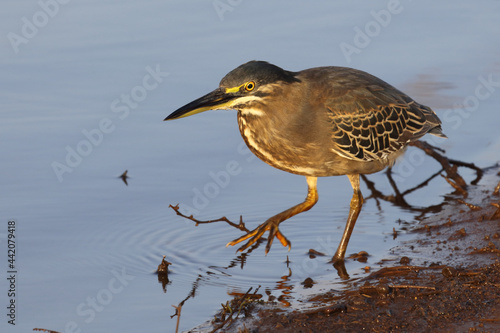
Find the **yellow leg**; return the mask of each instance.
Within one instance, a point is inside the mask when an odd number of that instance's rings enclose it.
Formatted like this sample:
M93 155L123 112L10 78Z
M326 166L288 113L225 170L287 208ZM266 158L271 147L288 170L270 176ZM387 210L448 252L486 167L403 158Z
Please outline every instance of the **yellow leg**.
M354 191L353 196L351 200L350 206L350 210L345 229L341 240L338 248L332 259L333 264L343 262L348 243L355 225L357 219L361 210L364 201L360 190L360 186L359 175L346 175L348 176Z
M282 212L272 217L255 229L243 236L228 243L226 246L232 246L250 238L248 242L239 248L238 251L244 251L261 238L266 231L269 231L269 236L265 251L266 255L268 253L275 237L280 241L283 246L291 248L291 242L280 232L278 227L280 223L293 216L308 210L314 206L318 200L317 187L317 177L306 177L308 188L308 193L305 201Z

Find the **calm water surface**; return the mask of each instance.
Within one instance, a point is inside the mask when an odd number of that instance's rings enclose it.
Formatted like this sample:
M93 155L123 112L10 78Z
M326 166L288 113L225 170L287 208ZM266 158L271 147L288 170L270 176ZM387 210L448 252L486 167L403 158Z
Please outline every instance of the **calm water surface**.
M449 156L485 167L499 161L500 48L498 44L499 1L456 1L448 5L425 1L333 3L326 0L309 4L301 2L153 1L142 2L76 1L66 3L26 1L4 3L0 18L1 45L0 76L1 117L0 232L3 277L7 276L7 221L16 220L16 326L7 323L8 288L5 277L0 283L1 332L26 332L38 327L64 332L140 331L172 333L175 329L174 306L185 300L179 327L186 331L212 318L219 305L232 297L228 294L255 288L299 307L304 294L346 287L324 257L309 259L306 253L311 247L332 256L343 230L352 190L346 177L319 179L319 203L310 211L288 221L280 228L293 244L290 253L277 242L266 257L262 247L243 257L224 245L242 233L224 223L197 226L177 216L168 204L179 204L182 211L206 220L225 216L237 223L241 214L248 228L254 228L267 218L303 200L307 189L305 178L275 170L252 156L243 144L237 128L235 112L209 112L166 124L161 120L178 107L214 89L227 72L250 59L264 59L293 71L326 64L360 68L380 77L437 110L449 139L430 142L447 150ZM349 260L346 265L351 278L361 277L365 265L375 266L400 239L392 240L392 228L403 231L416 222L415 213L370 199L365 203L347 252L368 251L371 255L367 264ZM439 170L438 164L412 148L393 172L403 190L412 187ZM429 186L408 196L407 201L419 207L440 203L452 188L439 176ZM170 283L163 288L154 273L164 254L171 263ZM369 177L383 193L392 193L384 173ZM299 284L308 276L319 282L311 292ZM236 171L229 179L220 176L230 165ZM128 187L117 177L129 169ZM473 173L464 170L467 180L473 180ZM365 198L371 193L364 187Z

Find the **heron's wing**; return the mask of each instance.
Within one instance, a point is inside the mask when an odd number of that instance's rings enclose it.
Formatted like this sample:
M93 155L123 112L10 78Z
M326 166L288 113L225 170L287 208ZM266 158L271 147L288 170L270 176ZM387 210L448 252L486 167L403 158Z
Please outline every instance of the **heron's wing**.
M333 80L335 86L333 90L335 93L328 98L325 106L328 110L328 118L332 127L332 138L334 142L334 151L345 158L361 161L370 161L384 159L393 153L402 149L410 142L418 139L428 132L440 136L444 136L440 130L440 121L434 112L430 108L419 104L403 93L381 80L362 72L356 76L359 71L342 76L342 83L337 80Z

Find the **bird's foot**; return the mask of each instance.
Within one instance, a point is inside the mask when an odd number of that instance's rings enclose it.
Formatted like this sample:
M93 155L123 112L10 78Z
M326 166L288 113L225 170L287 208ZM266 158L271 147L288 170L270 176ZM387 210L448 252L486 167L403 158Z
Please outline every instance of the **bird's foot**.
M338 274L341 279L345 280L349 279L349 276L345 267L344 255L342 253L342 255L337 251L330 261L330 263L332 263Z
M343 266L345 261L345 249L342 249L339 245L339 247L329 262L330 263L331 263L335 266Z
M342 279L345 280L349 279L349 275L347 272L345 265L344 260L341 260L333 262L333 266L337 271L338 276Z
M344 258L345 255L344 254L340 254L338 250L337 251L334 255L330 261L330 263L334 264L335 265L340 265L344 264L345 259Z
M266 255L268 253L275 237L280 241L282 245L286 247L291 248L291 244L289 240L278 230L279 222L268 220L255 229L249 232L245 235L234 240L228 243L226 246L233 246L248 239L250 239L247 243L240 247L237 251L241 252L247 249L260 239L266 231L269 231L269 235L268 240L265 251Z

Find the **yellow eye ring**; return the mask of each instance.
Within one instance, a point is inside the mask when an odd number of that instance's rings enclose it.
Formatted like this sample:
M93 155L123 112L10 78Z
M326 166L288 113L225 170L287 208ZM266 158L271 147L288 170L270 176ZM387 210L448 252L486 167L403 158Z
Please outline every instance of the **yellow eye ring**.
M245 85L245 90L248 91L252 91L255 87L255 83L252 81L248 82Z

